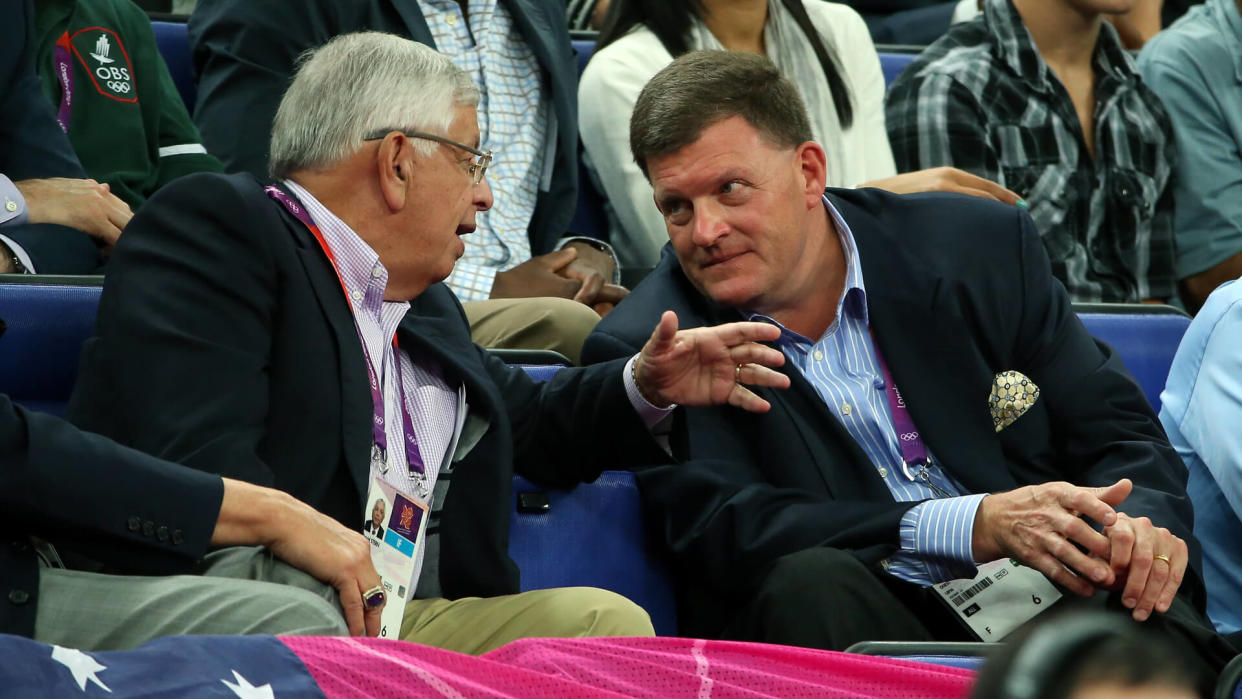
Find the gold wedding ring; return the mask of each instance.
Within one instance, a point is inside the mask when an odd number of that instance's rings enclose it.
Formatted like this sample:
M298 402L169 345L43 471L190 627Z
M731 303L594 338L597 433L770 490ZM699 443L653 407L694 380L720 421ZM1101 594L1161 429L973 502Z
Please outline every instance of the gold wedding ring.
M1161 554L1153 556L1154 560L1162 560L1167 564L1171 566L1171 561L1169 556Z
M735 383L741 384L741 375L742 369L744 365L742 364L737 364L735 368Z

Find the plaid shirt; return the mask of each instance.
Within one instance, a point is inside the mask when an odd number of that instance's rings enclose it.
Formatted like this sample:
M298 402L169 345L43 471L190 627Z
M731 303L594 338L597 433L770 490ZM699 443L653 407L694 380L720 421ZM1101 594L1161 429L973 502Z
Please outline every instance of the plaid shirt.
M1107 23L1102 28L1093 59L1096 76L1094 121L1095 161L1087 150L1074 103L1040 55L1011 0L985 0L983 16L955 27L925 50L894 84L886 100L886 123L899 171L951 165L998 182L1025 198L1050 258L1054 275L1063 281L1074 301L1132 302L1149 298L1170 299L1175 291L1171 171L1177 156L1171 121L1157 97L1139 79L1135 65Z
M420 0L420 5L437 49L470 75L481 94L478 116L483 146L496 154L487 174L494 198L493 208L477 216L477 230L464 238L466 250L446 282L463 302L489 298L496 273L530 260L532 253L528 230L541 182L550 176L551 158L547 150L555 147L556 128L550 102L542 85L542 72L535 56L522 37L506 7L495 0L469 0L469 25L457 0Z

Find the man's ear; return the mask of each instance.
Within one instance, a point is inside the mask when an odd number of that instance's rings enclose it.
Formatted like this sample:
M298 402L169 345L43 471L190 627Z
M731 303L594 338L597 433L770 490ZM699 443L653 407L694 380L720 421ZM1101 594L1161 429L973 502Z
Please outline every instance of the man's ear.
M804 184L804 193L807 201L808 209L820 205L826 184L826 153L820 145L811 140L800 145L796 153L801 174Z
M395 212L404 208L408 194L413 165L410 149L412 145L407 137L398 132L391 132L381 141L375 157L375 164L379 189L390 211Z

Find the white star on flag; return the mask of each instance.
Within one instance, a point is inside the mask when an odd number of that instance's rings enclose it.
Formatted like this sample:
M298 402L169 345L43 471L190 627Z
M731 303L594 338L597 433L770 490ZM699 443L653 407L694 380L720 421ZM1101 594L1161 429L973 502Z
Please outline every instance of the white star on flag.
M221 682L231 689L237 696L243 699L274 699L274 693L270 684L266 684L256 687L250 684L248 680L235 670L232 670L233 674L237 684L231 683L226 679L222 679Z
M112 692L96 675L107 668L89 655L78 650L53 645L52 660L60 663L70 670L80 689L85 693L87 681L94 683L107 692Z

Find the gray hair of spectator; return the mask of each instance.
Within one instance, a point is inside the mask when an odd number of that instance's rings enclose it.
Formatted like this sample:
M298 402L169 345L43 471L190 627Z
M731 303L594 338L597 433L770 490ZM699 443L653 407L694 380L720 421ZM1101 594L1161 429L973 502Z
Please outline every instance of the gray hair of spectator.
M650 158L672 153L695 142L707 128L732 117L740 116L759 132L763 139L774 146L791 148L813 139L806 108L797 90L766 57L742 52L706 50L684 54L656 74L640 93L630 120L630 141L633 158L648 179L647 163Z
M452 123L457 106L477 106L480 97L468 74L430 47L394 35L378 32L361 32L338 36L320 47L300 55L296 73L279 106L273 123L270 146L270 175L280 180L297 171L323 169L348 157L362 147L364 138L377 130L420 130L443 135ZM413 145L424 156L437 145L433 142L414 138Z

